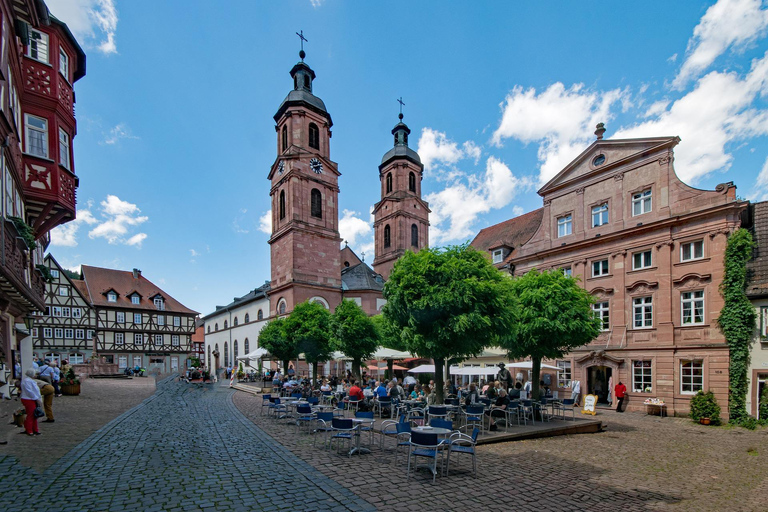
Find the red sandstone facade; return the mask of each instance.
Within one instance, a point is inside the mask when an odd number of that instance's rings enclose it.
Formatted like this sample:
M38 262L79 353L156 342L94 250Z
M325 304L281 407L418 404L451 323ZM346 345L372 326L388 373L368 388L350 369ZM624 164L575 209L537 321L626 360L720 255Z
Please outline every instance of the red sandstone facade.
M593 342L570 353L556 364L564 368L557 388L562 398L571 394L567 386L573 379L580 381L582 394L597 393L606 400L609 378L614 386L621 380L628 388L628 410L643 410L645 398L663 398L669 414L686 414L696 389L713 390L727 418L729 350L715 322L724 303L718 289L724 272L723 257L728 234L740 225L740 217L747 204L736 199L734 184L725 182L712 191L693 189L679 180L673 168L673 148L680 140L676 137L601 141L602 131L598 129L598 139L538 192L544 206L502 229L486 228L472 241L474 246L495 255L496 266L519 276L530 270L560 268L574 276L597 299L596 311L604 320L605 330Z

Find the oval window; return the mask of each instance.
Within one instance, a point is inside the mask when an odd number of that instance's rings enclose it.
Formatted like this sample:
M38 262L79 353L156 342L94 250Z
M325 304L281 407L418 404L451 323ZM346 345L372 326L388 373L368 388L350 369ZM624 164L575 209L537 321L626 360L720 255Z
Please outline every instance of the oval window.
M605 155L601 154L594 158L592 162L593 166L597 167L603 165L606 159Z

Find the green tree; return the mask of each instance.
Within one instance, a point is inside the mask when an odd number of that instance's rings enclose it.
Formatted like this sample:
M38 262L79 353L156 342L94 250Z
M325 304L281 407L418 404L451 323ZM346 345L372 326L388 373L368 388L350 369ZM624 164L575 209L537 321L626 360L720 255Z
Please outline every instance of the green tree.
M318 363L326 361L332 356L331 335L331 315L323 305L317 302L304 302L297 305L286 320L285 325L285 331L287 336L295 345L299 353L304 353L305 360L312 365L314 378L318 379Z
M729 236L726 248L724 265L725 270L720 290L725 302L717 322L724 335L730 350L729 385L729 418L733 421L739 423L749 417L746 407L746 399L748 388L748 369L750 365L750 348L755 327L756 315L755 308L746 296L747 272L746 264L752 257L754 242L752 236L748 230L742 228L737 230Z
M443 370L446 361L455 358L465 358L478 355L485 347L498 345L503 341L508 345L512 343L508 339L513 328L515 310L511 306L510 280L504 277L483 255L467 244L439 249L424 249L416 254L409 251L397 261L385 286L384 295L388 302L384 308L384 314L401 333L401 338L407 350L422 357L430 358L434 360L437 400L443 402Z
M352 300L343 300L337 307L332 317L332 340L336 349L341 351L347 356L352 358L352 374L359 379L361 375L360 370L361 362L371 357L379 345L378 333L371 318Z
M259 346L267 350L270 355L283 363L283 372L287 373L290 361L296 359L299 353L294 340L289 339L285 331L285 326L286 320L283 318L275 318L267 323L262 329L259 334L258 340Z
M600 334L601 321L595 317L591 306L594 302L593 297L585 290L578 285L578 280L567 276L560 270L555 269L550 271L540 272L534 270L511 280L512 289L515 299L510 306L515 308L519 316L514 328L513 343L501 343L501 347L507 350L510 358L521 358L530 357L532 362L532 396L538 399L541 365L542 359L554 359L563 356L572 349L587 344Z
M407 350L401 338L401 330L396 326L386 317L382 313L371 317L378 336L380 345L386 348L394 350L403 351ZM387 368L386 377L391 378L394 372L393 368L394 364L394 359L387 359Z

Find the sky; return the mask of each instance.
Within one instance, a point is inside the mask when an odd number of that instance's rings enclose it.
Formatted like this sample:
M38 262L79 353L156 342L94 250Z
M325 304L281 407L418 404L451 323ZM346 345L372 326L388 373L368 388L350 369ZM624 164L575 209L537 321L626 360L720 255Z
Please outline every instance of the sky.
M51 12L70 27L87 54L87 75L75 85L78 134L74 140L75 170L80 179L77 219L53 231L50 252L67 268L76 269L82 264L129 270L135 268L186 306L206 314L270 280L268 172L276 157L277 141L272 117L292 86L289 71L298 60L300 29L308 40L306 61L317 74L313 92L324 101L333 120L330 157L340 165L340 234L369 264L374 260L371 208L379 199L378 164L391 146L401 96L405 120L412 131L409 141L424 163L423 197L431 204L430 246L444 246L470 241L480 229L542 206L536 191L593 142L596 123L605 122L607 139L679 135L674 165L679 178L693 186L712 190L719 182L734 181L740 198L768 201L768 3L757 0L619 2L533 2L462 2L448 0L394 3L321 0L256 1L252 0L46 0Z

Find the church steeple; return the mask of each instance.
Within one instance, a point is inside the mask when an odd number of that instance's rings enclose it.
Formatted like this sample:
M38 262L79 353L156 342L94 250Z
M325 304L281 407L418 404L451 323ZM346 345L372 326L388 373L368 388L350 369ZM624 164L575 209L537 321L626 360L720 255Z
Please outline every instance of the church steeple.
M401 112L398 117L399 117L400 121L393 129L391 133L394 135L394 146L408 146L408 137L411 131L406 124L402 121L403 115Z

